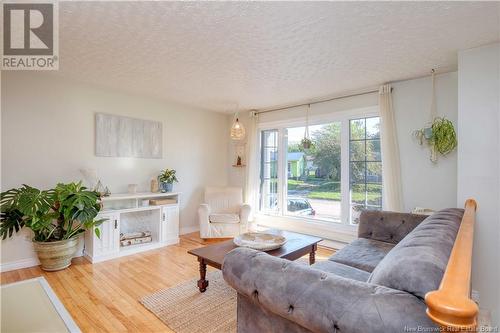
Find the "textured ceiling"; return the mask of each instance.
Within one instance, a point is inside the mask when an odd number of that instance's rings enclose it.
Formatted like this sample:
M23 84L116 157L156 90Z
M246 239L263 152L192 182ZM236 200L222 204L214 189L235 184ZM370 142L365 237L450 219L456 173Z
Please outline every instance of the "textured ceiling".
M499 3L458 2L168 2L60 2L60 71L56 74L78 80L151 96L212 110L230 112L237 103L241 109L262 108L280 105L372 87L384 82L426 75L431 68L454 69L457 64L457 50L470 48L499 40Z

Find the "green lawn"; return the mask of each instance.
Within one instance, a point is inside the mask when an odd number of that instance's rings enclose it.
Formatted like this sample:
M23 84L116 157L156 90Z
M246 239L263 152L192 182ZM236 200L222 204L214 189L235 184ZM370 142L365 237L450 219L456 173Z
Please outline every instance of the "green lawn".
M340 186L340 182L332 181L319 178L310 178L305 181L301 180L288 179L288 190L294 190L307 192L307 197L313 199L320 199L337 201L341 201ZM374 202L380 200L380 193L377 191L381 186L368 184L368 201ZM365 201L364 193L356 192L352 194L353 201Z
M340 182L336 181L327 180L320 178L310 178L305 181L301 180L288 179L288 190L299 190L320 191L336 191L340 192Z
M308 194L308 198L315 199L322 199L329 200L340 201L341 199L341 197L340 192L321 192L319 191L317 192L313 191L315 192L311 192Z

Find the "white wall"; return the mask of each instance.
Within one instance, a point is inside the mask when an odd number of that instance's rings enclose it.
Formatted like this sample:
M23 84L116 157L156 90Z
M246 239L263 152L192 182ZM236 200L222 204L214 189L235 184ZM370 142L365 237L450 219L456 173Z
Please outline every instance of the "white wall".
M424 127L430 123L431 87L431 76L423 78L397 82L393 84L393 103L400 151L404 210L410 211L417 206L435 209L441 209L456 206L456 198L457 155L456 150L444 157L439 156L436 164L432 163L429 158L430 154L428 146L420 146L411 133L416 130ZM445 117L453 122L456 129L457 123L457 72L440 75L436 75L436 98L437 116Z
M429 159L429 149L419 145L412 135L413 131L424 127L430 121L431 87L431 77L421 78L393 83L393 97L402 169L402 181L405 211L410 211L417 206L438 209L456 206L456 167L457 159L455 151L444 157L440 156L437 164L433 164ZM445 116L457 125L457 73L453 72L436 76L437 112L439 116ZM311 115L316 115L378 105L378 93L364 95L311 105ZM306 107L297 107L286 110L262 114L259 118L259 122L271 122L289 119L305 118ZM229 181L234 186L244 186L246 168L245 170L231 170ZM246 125L247 118L241 115L240 119Z
M25 183L40 188L52 187L58 182L76 181L82 178L79 168L95 168L103 182L113 193L126 192L128 183L139 183L139 190L148 190L150 180L163 168L177 169L180 182L173 189L181 192L181 230L197 228L197 208L201 200L203 187L207 185L226 185L228 177L227 169L228 119L227 115L185 107L161 101L65 80L48 74L27 71L23 72L2 72L1 104L2 110L1 128L2 150L1 161L2 191ZM163 159L106 158L94 156L94 115L97 111L163 122ZM34 259L31 242L21 236L1 242L2 264Z
M499 134L500 128L500 43L488 46L463 51L459 52L458 91L458 115L459 137L458 164L458 189L457 204L461 205L466 198L476 198L478 205L474 245L472 285L480 294L481 306L492 311L493 326L500 325L500 244L500 138Z
M248 165L244 167L230 167L228 171L228 183L234 186L245 188L246 177L246 173L248 169ZM246 149L248 142L248 132L244 139L240 141L229 140L228 151L228 160L227 165L230 166L236 164L236 146L240 145L244 145L245 149L245 156L246 154ZM250 120L249 115L251 114L248 112L241 112L238 116L239 121L244 127L248 131ZM234 115L231 115L228 119L228 125L227 123L228 133L234 121ZM244 159L243 162L245 164L248 162Z

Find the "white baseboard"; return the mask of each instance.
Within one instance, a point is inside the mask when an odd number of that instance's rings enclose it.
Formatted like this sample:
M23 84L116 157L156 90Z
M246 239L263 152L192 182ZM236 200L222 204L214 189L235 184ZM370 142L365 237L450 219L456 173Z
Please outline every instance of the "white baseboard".
M36 266L40 265L40 263L37 257L30 257L32 258L28 258L9 262L3 263L0 264L0 272L6 272L14 270L27 268ZM83 252L78 251L74 257L74 258L78 257L83 256Z
M199 231L199 226L195 225L196 226L191 226L181 227L179 231L180 235L182 235Z
M28 258L0 264L0 272L5 272L20 269L36 266L40 265L38 258L34 257L30 258Z

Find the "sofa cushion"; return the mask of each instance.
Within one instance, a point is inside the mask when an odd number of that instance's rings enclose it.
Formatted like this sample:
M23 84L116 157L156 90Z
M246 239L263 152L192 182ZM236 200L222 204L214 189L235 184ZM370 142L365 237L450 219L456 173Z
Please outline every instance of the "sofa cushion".
M210 214L209 217L209 221L212 223L229 223L236 224L240 222L240 219L238 214Z
M328 260L323 260L325 261L320 261L312 265L311 267L317 269L337 275L343 277L363 282L365 282L370 278L370 273L356 268L332 261Z
M368 282L408 292L424 299L426 292L438 289L442 279L460 224L464 211L460 209L444 209L427 218L390 251L387 255L374 270Z
M371 273L379 263L395 245L390 243L370 239L358 238L334 254L329 260L339 263L357 268Z
M396 244L402 240L406 236L428 216L422 215L374 210L366 210L361 213L358 231L358 238L365 238Z

